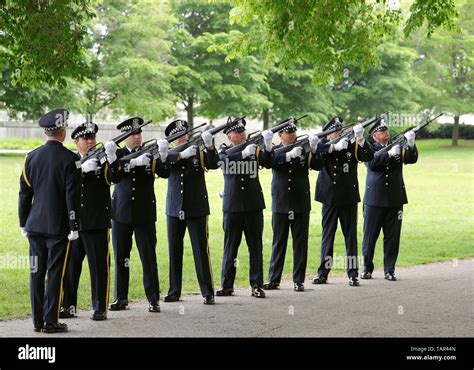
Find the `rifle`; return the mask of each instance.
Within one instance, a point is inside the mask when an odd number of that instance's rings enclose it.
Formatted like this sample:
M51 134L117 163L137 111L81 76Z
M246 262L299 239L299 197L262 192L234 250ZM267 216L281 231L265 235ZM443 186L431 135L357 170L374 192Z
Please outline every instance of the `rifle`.
M396 145L405 146L406 142L405 134L409 131L413 131L416 133L427 126L432 122L442 116L445 113L440 113L440 114L433 118L426 121L426 122L418 124L418 125L410 128L395 136L392 140L390 144L386 146L374 153L374 156L379 156L384 153L388 151L393 147Z
M355 139L355 135L354 133L353 128L351 129L343 131L339 137L328 142L328 144L335 144L344 138L348 138L349 142L353 142ZM365 128L373 124L374 124L381 119L385 115L389 113L387 112L384 113L380 115L377 115L361 123L362 127Z
M130 160L138 157L145 153L149 153L153 159L157 159L159 155L159 147L157 143L157 139L152 139L142 143L135 152L129 154L121 158L123 160ZM187 134L189 134L201 127L207 124L205 123L200 125L193 128L178 132L165 138L169 143L173 143L172 142Z
M85 156L81 158L80 163L82 164L86 161L93 158L97 158L102 165L106 160L105 148L103 143L100 142L93 146L94 147L89 148ZM145 126L151 123L153 121L151 120L147 121L142 124L137 126L131 130L123 133L112 139L113 142L117 145L124 140L132 135Z
M295 142L291 144L278 148L274 150L274 156L281 154L286 153L290 151L296 147L302 147L305 152L309 152L310 148L309 141L309 134L302 134L304 135L297 136ZM323 131L315 135L318 137L321 138L331 134L339 130L345 130L353 126L355 124L350 124L340 128L333 128L329 130Z
M202 137L202 132L197 133L188 139L188 141L173 148L168 152L172 153L179 153L191 146L195 145L200 151L204 149L204 143ZM218 126L208 130L211 135L214 135L232 125L232 121L227 120L227 123Z
M226 150L226 154L229 155L234 154L240 152L245 149L248 145L252 144L256 144L258 146L262 149L263 147L263 137L261 131L256 131L249 134L245 142L237 145L233 146ZM286 119L270 129L271 132L275 133L287 127L290 123L292 119ZM304 115L292 121L296 122L308 116Z

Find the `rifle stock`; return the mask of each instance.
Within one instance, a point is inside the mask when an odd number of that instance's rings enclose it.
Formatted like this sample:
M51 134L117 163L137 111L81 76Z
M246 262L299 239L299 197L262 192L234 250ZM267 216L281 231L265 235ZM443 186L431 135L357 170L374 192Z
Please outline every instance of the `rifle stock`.
M201 151L204 147L204 143L202 139L202 132L197 133L196 132L197 136L189 138L187 142L170 149L170 153L179 153L191 146L196 145ZM208 130L209 133L213 136L226 128L231 125L231 122L227 122L227 123L220 125Z
M406 142L405 134L409 131L413 131L416 133L427 126L432 122L442 116L445 113L440 113L435 117L426 121L426 122L418 124L417 126L409 128L396 136L394 138L391 143L374 153L375 156L379 156L388 151L393 147L396 145L399 145L404 146Z
M247 140L240 144L233 146L226 150L226 154L231 155L240 152L245 149L248 145L252 144L256 144L260 147L262 147L263 141L262 131L255 131L248 135ZM291 119L287 119L282 121L268 130L272 131L274 134L285 128L291 123ZM292 121L296 122L308 116L304 115Z
M86 154L80 161L81 164L88 160L93 158L97 158L101 164L105 162L106 159L104 143L100 142L90 148ZM153 120L149 120L129 131L123 133L115 137L111 140L117 145L132 135L143 127L151 123Z
M352 130L348 130L342 133L338 138L332 140L327 144L335 144L344 138L346 138L350 141L354 140L355 134L354 136L353 128ZM389 113L388 112L384 112L384 113L371 118L361 123L361 124L364 129L371 125L376 123L379 120L385 115ZM350 125L355 127L355 124Z
M121 158L123 160L129 160L141 156L142 154L149 153L153 159L158 159L159 149L157 139L151 139L141 144L137 151ZM207 124L204 123L191 129L179 132L175 134L169 136L165 138L169 143L171 143L183 136L192 132Z

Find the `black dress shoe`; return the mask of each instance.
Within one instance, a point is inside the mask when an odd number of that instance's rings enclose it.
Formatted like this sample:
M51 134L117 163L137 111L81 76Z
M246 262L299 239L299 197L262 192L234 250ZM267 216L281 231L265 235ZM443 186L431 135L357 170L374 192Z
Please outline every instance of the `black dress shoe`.
M385 275L385 279L389 280L390 281L396 281L397 279L393 273L386 273Z
M168 295L164 297L163 301L166 302L175 302L179 301L180 297L181 296L173 295Z
M359 282L357 278L358 277L353 277L349 278L349 285L352 286L359 286Z
M105 312L96 311L89 317L93 320L98 321L102 321L107 319L107 313Z
M264 284L263 288L266 290L275 290L280 288L280 284L276 282L271 282Z
M59 318L66 319L73 318L77 316L74 314L75 310L76 309L72 306L68 308L67 309L63 307L60 308Z
M294 291L300 291L300 292L304 291L304 284L302 283L294 283Z
M256 286L253 286L252 289L252 296L258 298L265 298L265 294L264 290L260 287Z
M216 295L219 296L230 296L234 295L234 289L232 288L223 288L221 289L216 291Z
M109 307L109 310L114 311L124 310L128 308L128 300L120 300L116 299Z
M42 331L44 327L44 323L40 323L42 324L38 324L34 325L34 331L37 332L42 332Z
M159 303L156 301L152 301L154 302L150 302L149 305L148 311L156 313L161 311Z
M45 324L43 329L43 333L54 333L67 332L68 330L68 328L66 324L57 322L59 323L55 323Z
M326 284L327 282L327 278L323 276L317 276L313 278L312 283L313 284Z
M208 295L204 297L203 303L206 305L213 305L215 304L215 300L213 295Z
M361 276L361 279L372 279L372 274L369 272L363 272Z

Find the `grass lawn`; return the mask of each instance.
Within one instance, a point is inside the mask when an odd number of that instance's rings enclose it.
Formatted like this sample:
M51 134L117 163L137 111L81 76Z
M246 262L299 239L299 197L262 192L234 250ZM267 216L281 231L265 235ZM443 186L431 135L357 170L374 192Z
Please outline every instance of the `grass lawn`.
M461 146L457 148L449 147L450 140L435 140L418 141L420 156L417 164L404 167L409 204L405 206L398 267L474 256L474 141L460 141ZM10 257L28 256L28 241L20 236L17 214L17 204L20 172L24 156L12 155L0 155L0 207L2 211L0 215L0 258L4 259L0 267L0 319L30 315L29 286L29 270L4 263ZM210 245L215 287L219 287L223 247L222 213L219 193L223 188L223 174L219 170L207 173L207 181L211 210L209 221ZM158 203L157 239L157 251L162 297L166 294L168 287L168 260L165 215L166 180L158 179L155 186ZM312 201L307 277L315 274L319 261L321 230L321 204ZM263 238L264 250L264 275L266 280L271 252L272 231L271 224L270 170L262 170L260 175L267 205ZM199 292L189 239L186 235L183 278L184 292ZM142 282L142 270L137 250L134 246L131 258L130 299L145 298ZM79 309L90 309L90 284L87 262L84 263L79 294ZM240 248L236 285L248 286L248 251L244 242ZM344 242L339 228L335 243L335 262L344 255ZM283 278L291 279L292 257L290 239ZM375 261L376 268L382 267L382 249L381 236L376 250ZM362 206L360 204L358 226L359 255L361 255L362 229ZM359 168L360 189L364 189L366 170L362 164ZM317 173L312 171L310 178L313 197ZM339 266L332 273L344 273L344 266ZM111 298L114 291L111 286Z

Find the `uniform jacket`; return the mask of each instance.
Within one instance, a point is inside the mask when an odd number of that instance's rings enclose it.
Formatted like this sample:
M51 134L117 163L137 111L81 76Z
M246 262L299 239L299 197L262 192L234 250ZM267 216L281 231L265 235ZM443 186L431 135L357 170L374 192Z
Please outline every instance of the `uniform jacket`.
M131 153L128 149L125 147L117 150L117 155L124 170L121 180L115 187L112 197L112 219L122 223L133 224L142 224L151 223L156 221L156 201L154 189L155 174L163 178L169 178L169 162L162 163L160 159L156 160L152 160L150 166L137 166L131 169L128 167L129 161L119 159Z
M417 162L418 158L418 153L416 145L411 149L407 144L402 150L400 158L393 157L389 157L388 152L383 153L379 156L374 156L374 159L366 163L368 170L367 172L365 193L363 202L367 205L381 207L397 207L402 205L408 203L405 186L403 179L403 164L412 164ZM377 142L372 145L374 152L380 150L383 146Z
M347 149L340 151L333 151L329 154L329 145L325 138L319 146L314 159L316 168L320 171L317 179L315 200L327 205L338 206L345 206L360 202L357 171L358 161L364 162L369 161L373 158L373 152L367 140L362 147L356 141L350 142ZM323 160L317 161L318 157Z
M258 175L258 167L262 166L266 168L271 168L273 156L273 151L269 152L265 150L260 151L258 148L256 154L242 160L242 152L227 155L226 151L229 147L223 143L219 154L220 158L220 166L224 173L224 190L222 194L223 202L223 212L245 212L261 210L265 208L264 198Z
M310 187L308 175L310 167L315 170L317 161L321 161L321 157L313 159L313 155L310 151L299 158L294 158L287 162L286 159L286 153L275 155L272 162L272 170L273 174L271 191L272 195L272 212L277 213L287 213L291 211L295 213L309 212L311 210ZM283 147L283 145L279 144L273 148L276 149Z
M205 171L218 168L219 157L216 149L205 149L204 151L200 151L199 155L184 159L178 160L178 153L169 153L169 159L170 175L168 181L168 187L166 203L166 215L173 217L196 217L205 216L210 214L208 196L205 179Z
M110 186L114 183L118 183L123 175L123 169L118 160L110 164L107 161L94 172L82 173L82 178L80 200L79 223L81 231L102 229L111 227L110 223L112 206L111 208ZM75 154L80 158L79 152Z
M20 227L24 227L26 231L61 236L66 236L71 231L78 230L79 204L81 180L80 166L76 163L78 159L74 153L63 146L61 142L49 139L45 144L29 153L26 158L20 180L19 203L18 208Z

